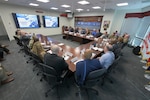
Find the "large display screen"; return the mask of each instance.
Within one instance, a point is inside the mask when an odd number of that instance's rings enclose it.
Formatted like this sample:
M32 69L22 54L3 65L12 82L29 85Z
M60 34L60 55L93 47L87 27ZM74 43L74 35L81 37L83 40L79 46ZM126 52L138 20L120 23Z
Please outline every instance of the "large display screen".
M43 16L44 27L49 28L55 28L59 27L59 17L47 16Z
M26 14L12 13L15 23L17 28L39 28L40 26L40 24L39 15L34 15Z

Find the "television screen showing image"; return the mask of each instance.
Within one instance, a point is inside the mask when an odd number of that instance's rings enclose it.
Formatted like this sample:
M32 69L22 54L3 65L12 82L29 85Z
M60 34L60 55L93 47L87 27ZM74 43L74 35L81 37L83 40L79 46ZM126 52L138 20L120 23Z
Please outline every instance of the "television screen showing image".
M37 15L21 14L17 13L13 13L12 15L13 15L15 22L15 23L18 29L19 28L39 28L40 26L39 16Z
M47 16L43 16L44 26L44 27L49 28L55 28L59 27L59 17Z

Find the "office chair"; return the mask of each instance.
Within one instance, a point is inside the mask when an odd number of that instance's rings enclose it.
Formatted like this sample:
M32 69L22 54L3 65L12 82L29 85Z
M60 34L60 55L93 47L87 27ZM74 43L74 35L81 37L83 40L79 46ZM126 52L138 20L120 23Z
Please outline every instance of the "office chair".
M33 65L35 65L35 67L33 69L34 72L37 68L41 68L39 66L39 63L43 63L42 59L38 56L30 51L29 53L30 53L32 61L33 61ZM40 71L36 74L38 75L40 72Z
M19 37L13 36L16 42L21 48L18 52L19 54L22 50L23 52L23 45L22 41L18 38Z
M41 63L39 63L39 65L43 70L43 74L45 77L45 79L49 85L52 85L52 87L48 90L45 92L45 97L48 97L48 93L52 91L52 89L53 91L55 87L57 90L57 95L59 99L58 89L58 85L59 87L63 82L65 75L63 76L59 76L54 68L45 64Z
M109 79L107 80L111 81L109 82L113 84L113 82L111 78L110 77L110 73L112 72L116 72L113 70L115 70L118 64L119 59L120 61L120 57L121 56L117 57L113 63L106 71L103 76L101 85L104 85L105 79Z
M99 83L99 82L103 75L106 71L105 67L104 69L100 69L90 72L87 76L84 82L84 85L82 86L77 85L78 89L78 92L76 94L77 96L81 94L81 89L84 89L87 93L88 95L88 90L92 92L92 91L97 95L98 95L98 91L92 88L94 86Z

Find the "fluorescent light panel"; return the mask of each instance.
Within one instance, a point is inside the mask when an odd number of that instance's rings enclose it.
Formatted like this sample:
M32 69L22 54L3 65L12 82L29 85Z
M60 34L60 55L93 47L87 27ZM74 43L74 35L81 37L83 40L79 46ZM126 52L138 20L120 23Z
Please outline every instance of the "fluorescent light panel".
M83 9L79 8L80 9L75 9L78 11L83 11Z
M90 2L84 0L82 1L77 2L82 5L90 4Z
M49 8L51 9L56 10L59 8L53 7Z
M65 10L65 12L71 12L71 10Z
M129 4L127 3L121 3L117 4L117 6L127 6Z
M31 6L39 6L39 4L31 3L28 4Z
M91 8L95 9L101 9L101 7L97 6Z
M65 7L66 8L70 7L70 5L64 5L66 4L62 5L61 6L61 7Z
M48 0L36 0L40 2L47 3L51 1Z

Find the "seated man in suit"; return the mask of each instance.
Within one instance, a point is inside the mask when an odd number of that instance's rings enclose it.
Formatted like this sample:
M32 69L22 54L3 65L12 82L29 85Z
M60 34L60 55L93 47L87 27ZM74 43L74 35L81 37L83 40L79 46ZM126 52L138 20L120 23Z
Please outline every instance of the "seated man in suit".
M38 38L34 38L34 42L32 47L31 52L35 54L41 58L42 61L45 53L45 52L41 44L41 43Z
M90 72L100 68L100 66L99 59L91 59L92 55L92 51L90 49L86 49L83 56L84 56L84 60L77 63L76 66L76 74L75 72L77 82L79 85L83 85L84 83L84 81L86 77Z
M0 86L2 83L2 85L10 82L14 80L14 78L9 78L8 76L12 75L14 73L6 71L6 69L2 66L0 64Z
M68 65L62 57L58 56L60 50L58 46L56 45L52 45L51 48L52 54L48 53L47 52L44 56L44 62L45 64L50 66L54 68L58 74L58 75L62 75L63 73L63 71L68 70Z

